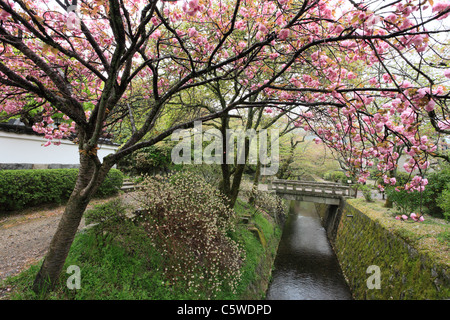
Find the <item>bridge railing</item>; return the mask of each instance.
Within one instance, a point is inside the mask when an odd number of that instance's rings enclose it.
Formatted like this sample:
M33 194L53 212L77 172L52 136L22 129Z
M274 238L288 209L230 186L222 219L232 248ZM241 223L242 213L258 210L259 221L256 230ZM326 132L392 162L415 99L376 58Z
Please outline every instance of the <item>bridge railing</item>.
M276 179L271 181L269 185L269 190L273 190L281 192L286 191L294 192L299 193L312 193L319 194L325 196L329 195L332 196L344 196L353 197L355 194L355 190L349 185L344 185L336 183L306 181L286 180L282 180Z

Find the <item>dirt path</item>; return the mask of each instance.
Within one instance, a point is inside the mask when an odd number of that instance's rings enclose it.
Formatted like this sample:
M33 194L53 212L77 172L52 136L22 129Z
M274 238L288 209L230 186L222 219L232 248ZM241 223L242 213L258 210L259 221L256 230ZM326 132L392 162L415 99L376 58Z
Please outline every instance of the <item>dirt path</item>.
M0 280L19 273L44 257L62 214L65 206L59 206L52 208L30 208L23 211L3 218L0 215ZM106 202L115 198L114 197L98 200L92 200L88 208L92 208L94 205ZM125 194L118 196L127 201L131 198L130 194ZM84 218L80 224L79 230L85 227Z

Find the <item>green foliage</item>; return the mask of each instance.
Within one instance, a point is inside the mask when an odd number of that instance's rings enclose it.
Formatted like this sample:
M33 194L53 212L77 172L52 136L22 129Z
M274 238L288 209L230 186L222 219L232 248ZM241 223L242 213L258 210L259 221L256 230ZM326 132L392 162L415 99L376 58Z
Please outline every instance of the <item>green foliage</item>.
M161 143L159 144L150 146L139 150L127 156L119 162L118 167L123 171L129 174L136 175L147 174L151 173L155 169L178 169L179 166L173 164L171 157L171 151L173 147L173 143Z
M428 183L423 194L424 198L423 206L427 209L427 213L434 216L439 217L446 217L446 209L443 208L442 205L447 208L444 193L448 194L449 193L444 191L449 189L448 184L450 180L450 166L446 165L448 166L443 167L442 170L430 173L427 177ZM447 213L448 216L448 210Z
M334 171L328 171L324 173L323 178L324 179L330 181L334 181L332 182L347 184L349 179L350 180L351 180L344 172L340 171L332 170Z
M367 202L373 202L372 194L372 190L369 186L365 185L361 185L359 188L362 192L364 197Z
M395 186L390 186L385 188L386 196L387 194L388 199L394 203L396 207L400 212L402 214L408 215L413 212L417 211L421 206L421 199L423 200L424 195L417 191L407 191L398 187L397 191Z
M450 181L450 166L445 166L439 171L435 171L430 173L426 176L428 183L423 192L413 191L405 191L403 188L410 178L410 174L398 172L396 175L397 182L395 186L389 186L385 187L386 193L388 197L400 210L402 214L407 214L421 210L425 213L440 218L448 218L450 214L450 205L448 204L449 192L445 190L449 190L448 182ZM395 190L396 187L398 191Z
M87 210L84 215L86 224L91 224L95 223L104 225L106 224L111 226L115 224L123 222L125 219L125 212L126 208L119 199L115 199L106 203L97 205L92 209Z
M446 187L438 197L436 201L437 206L442 210L442 213L445 219L448 220L450 219L450 184L449 182L446 186Z
M0 211L4 211L17 210L26 207L49 203L60 203L68 199L75 186L78 169L49 169L45 170L4 170L0 171ZM96 196L104 196L116 193L123 183L123 175L118 169L112 169L98 191Z

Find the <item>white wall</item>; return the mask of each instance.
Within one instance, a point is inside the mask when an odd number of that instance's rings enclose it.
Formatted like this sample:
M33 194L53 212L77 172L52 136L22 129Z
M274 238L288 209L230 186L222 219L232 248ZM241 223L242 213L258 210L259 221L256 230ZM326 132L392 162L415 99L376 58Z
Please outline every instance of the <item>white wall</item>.
M79 165L79 160L78 145L68 140L61 140L59 147L52 144L46 147L43 146L47 140L40 136L35 135L0 132L0 163L5 163L12 164L16 163L27 164L54 164L75 165ZM98 155L101 161L106 156L115 152L117 146L105 145L101 145L98 151Z

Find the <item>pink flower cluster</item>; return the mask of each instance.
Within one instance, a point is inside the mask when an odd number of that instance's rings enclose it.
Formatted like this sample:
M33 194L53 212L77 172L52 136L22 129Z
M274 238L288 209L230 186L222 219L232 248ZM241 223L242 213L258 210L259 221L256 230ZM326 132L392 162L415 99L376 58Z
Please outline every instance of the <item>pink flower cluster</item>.
M411 213L410 216L411 219L416 222L423 222L424 220L424 219L423 215L418 216L416 213ZM408 220L408 216L404 214L400 216L396 216L395 219L404 221Z
M198 13L197 12L204 10L204 6L203 5L199 5L199 1L197 0L192 0L184 2L182 8L184 12L190 16L194 16Z
M439 2L433 5L432 12L437 12L437 14L439 14L450 9L450 2L446 1L447 2ZM438 20L442 20L446 18L450 15L450 11L448 12L437 19Z

